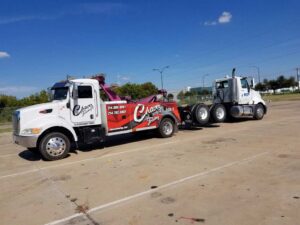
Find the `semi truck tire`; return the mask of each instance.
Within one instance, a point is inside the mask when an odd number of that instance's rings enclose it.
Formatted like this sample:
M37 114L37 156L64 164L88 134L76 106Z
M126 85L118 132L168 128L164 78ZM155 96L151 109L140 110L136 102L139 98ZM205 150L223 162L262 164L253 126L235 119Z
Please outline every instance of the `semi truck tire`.
M217 104L213 106L211 113L212 118L214 122L219 123L224 122L226 119L226 107L225 109L224 105L220 104Z
M257 104L254 109L254 119L259 120L261 120L264 116L264 108L262 104Z
M62 158L66 157L66 156L70 150L70 141L68 137L64 134L59 132L53 132L46 134L41 140L39 144L39 150L43 158L50 161L62 159Z
M198 104L194 106L192 110L192 114L194 119L194 122L199 125L206 125L209 121L209 110L208 106L207 106L203 104Z
M173 120L172 120L169 118L164 118L160 123L158 130L158 132L159 136L163 138L167 138L172 136L175 130L175 126Z

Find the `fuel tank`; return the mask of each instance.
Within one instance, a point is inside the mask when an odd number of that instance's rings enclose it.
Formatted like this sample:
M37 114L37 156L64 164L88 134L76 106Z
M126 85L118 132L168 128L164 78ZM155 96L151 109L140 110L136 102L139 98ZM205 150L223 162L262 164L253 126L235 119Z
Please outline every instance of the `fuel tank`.
M236 117L244 117L253 116L254 112L254 107L249 105L238 105L236 106L232 106L230 110L230 112L231 116Z

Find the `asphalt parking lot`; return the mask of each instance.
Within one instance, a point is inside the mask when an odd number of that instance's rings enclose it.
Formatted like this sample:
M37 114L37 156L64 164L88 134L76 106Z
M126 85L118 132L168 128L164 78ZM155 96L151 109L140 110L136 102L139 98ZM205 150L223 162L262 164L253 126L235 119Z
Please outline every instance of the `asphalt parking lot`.
M225 123L200 129L179 131L174 137L166 139L157 138L150 134L130 135L112 139L107 143L105 148L90 151L79 150L63 160L51 162L43 161L38 155L12 143L11 133L0 134L0 212L1 224L9 225L64 224L134 225L193 224L260 225L264 224L281 225L286 224L290 225L299 224L300 218L300 154L299 150L300 130L300 101L271 103L266 117L261 121L250 120L233 123Z

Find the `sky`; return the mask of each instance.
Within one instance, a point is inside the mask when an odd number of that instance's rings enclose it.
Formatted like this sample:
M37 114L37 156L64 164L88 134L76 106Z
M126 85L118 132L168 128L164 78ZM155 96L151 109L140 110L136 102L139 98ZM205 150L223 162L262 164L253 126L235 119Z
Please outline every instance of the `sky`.
M51 86L57 81L65 79L67 75L78 77L86 77L99 73L105 73L107 82L123 84L127 82L141 83L150 81L160 87L160 74L152 69L170 66L163 73L165 88L169 91L179 90L189 86L193 87L202 86L204 77L205 86L209 86L214 79L230 74L233 67L236 67L238 75L252 76L257 77L259 67L261 80L265 78L271 79L283 74L289 76L297 74L295 68L300 66L300 1L296 0L186 0L159 0L145 1L141 0L115 1L75 0L0 0L0 93L23 97Z

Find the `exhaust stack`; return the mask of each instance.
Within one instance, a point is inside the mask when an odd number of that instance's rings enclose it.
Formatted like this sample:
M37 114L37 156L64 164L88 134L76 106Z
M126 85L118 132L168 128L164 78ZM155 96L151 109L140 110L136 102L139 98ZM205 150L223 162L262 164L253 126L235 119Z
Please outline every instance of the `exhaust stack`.
M232 78L235 78L235 74L236 68L233 68L232 71Z

